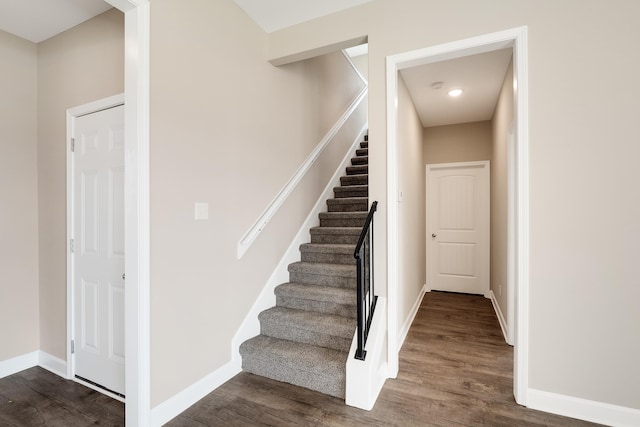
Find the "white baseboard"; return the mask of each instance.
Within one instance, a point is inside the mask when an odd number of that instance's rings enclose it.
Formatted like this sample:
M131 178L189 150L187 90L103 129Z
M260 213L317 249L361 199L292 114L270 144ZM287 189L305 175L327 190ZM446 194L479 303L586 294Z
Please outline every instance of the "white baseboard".
M26 354L2 361L0 361L0 378L3 378L38 365L39 351L34 351Z
M43 368L63 378L67 378L67 365L66 361L59 358L48 353L43 351L39 351L38 360L38 365Z
M333 188L340 185L340 179L354 154L359 142L362 141L367 131L367 125L365 124L326 186L323 192L303 223L296 235L276 267L247 315L232 340L232 360L237 368L241 369L241 360L238 347L245 341L260 334L260 327L258 317L259 313L274 306L276 302L274 291L275 287L289 280L288 265L300 260L299 245L310 241L309 229L319 224L318 214L326 210L326 200L333 196Z
M508 326L494 293L493 290L490 290L490 299L494 308L496 314L504 337L507 344L513 345L508 334Z
M420 307L423 298L426 292L429 292L426 285L423 285L414 304L401 329L398 335L397 347L398 352L400 351L408 333L412 323Z
M611 426L624 427L640 426L640 410L636 409L589 400L533 389L527 389L527 405L529 408L560 415Z
M221 367L159 405L151 410L151 426L161 426L169 421L184 411L211 392L240 372L232 361Z

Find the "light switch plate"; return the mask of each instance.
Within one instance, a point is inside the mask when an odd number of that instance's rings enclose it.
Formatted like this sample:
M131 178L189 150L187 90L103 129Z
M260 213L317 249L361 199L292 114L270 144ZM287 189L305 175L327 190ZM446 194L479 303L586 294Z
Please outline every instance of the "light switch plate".
M209 218L209 207L208 203L195 202L195 220L208 220Z

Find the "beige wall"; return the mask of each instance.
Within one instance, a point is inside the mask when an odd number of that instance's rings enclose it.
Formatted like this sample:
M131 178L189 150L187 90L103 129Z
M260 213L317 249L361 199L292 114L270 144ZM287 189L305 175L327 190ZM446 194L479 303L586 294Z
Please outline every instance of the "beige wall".
M379 0L270 34L267 49L269 59L284 57L366 35L369 43L370 148L370 197L386 202L386 56L526 25L528 29L530 172L530 272L530 319L529 386L534 389L640 409L640 340L634 339L640 318L637 302L640 298L636 267L640 245L640 186L629 184L637 182L636 164L640 154L640 128L636 125L640 94L640 59L638 53L640 2L625 0L526 0L446 1ZM384 224L376 235L379 259L386 260L386 231ZM386 275L384 262L376 271L382 288ZM377 224L386 223L384 208ZM455 25L443 17L457 16Z
M491 144L492 138L491 134L492 130L490 121L482 121L425 128L423 136L424 146L424 165L429 164L482 161L491 159Z
M38 215L37 192L37 49L35 44L0 31L0 108L0 275L0 362L37 350L39 345L38 326L38 237L37 233Z
M356 57L351 58L358 70L363 76L366 79L368 79L368 55L364 54L366 55L360 55Z
M151 4L151 240L151 350L152 406L156 406L231 360L231 340L286 249L360 129L347 128L320 158L241 260L236 259L237 243L363 87L341 53L277 68L264 59L265 33L230 0L210 2L155 0ZM194 202L209 202L210 221L194 221ZM364 124L366 108L364 104L357 114Z
M398 92L398 136L399 146L398 155L399 161L403 166L399 171L398 188L402 193L402 200L398 205L399 240L405 243L399 248L399 261L398 270L399 278L398 313L397 324L401 326L410 320L411 311L425 283L426 268L425 247L425 182L423 158L423 128L416 110L404 80L400 77Z
M40 339L41 349L59 358L66 359L66 151L66 109L120 93L124 91L124 20L121 12L111 9L95 18L43 42L38 45L38 191L40 279Z
M513 74L512 63L509 64L491 123L492 129L491 183L491 287L504 317L507 322L509 296L507 286L507 190L508 169L507 160L507 146L509 134L513 119L514 105Z

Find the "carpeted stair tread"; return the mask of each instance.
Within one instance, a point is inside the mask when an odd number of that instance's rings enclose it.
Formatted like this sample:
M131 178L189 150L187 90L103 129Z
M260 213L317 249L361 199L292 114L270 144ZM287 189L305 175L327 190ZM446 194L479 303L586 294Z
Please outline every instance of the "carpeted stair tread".
M368 197L348 197L344 198L337 198L329 199L326 201L329 212L366 212L368 209Z
M368 141L364 141L360 143L360 147L363 148L367 148L368 150Z
M357 211L355 212L323 212L319 214L320 224L321 227L362 227L365 223L368 212L364 211Z
M351 186L344 186L334 187L334 194L336 198L343 198L364 197L368 197L368 185L353 185Z
M356 296L356 290L347 288L339 288L327 286L288 282L280 285L275 290L277 306L309 311L338 315L355 319L357 317Z
M357 244L361 231L361 227L326 227L314 227L310 229L311 243L315 243L320 244L320 243L339 244Z
M348 176L349 175L368 174L368 165L357 165L355 166L347 166L346 171Z
M301 261L306 262L312 262L330 264L355 264L355 259L353 255L355 248L355 244L341 244L319 243L305 243L300 246L301 257Z
M298 273L345 277L356 277L356 270L353 265L339 264L299 262L294 262L289 265L288 270L290 273L294 272Z
M356 155L359 156L368 156L368 148L361 148L356 150Z
M358 175L351 175L341 176L340 181L342 186L361 185L367 185L368 183L368 174L360 174Z
M355 166L356 165L367 165L368 163L368 156L356 156L351 159L351 164Z
M261 334L291 341L316 345L322 347L345 351L349 350L355 329L356 323L354 319L338 315L308 311L277 306L259 313L259 318L261 326Z
M314 285L329 286L341 288L348 288L355 289L356 285L356 272L355 265L306 262L297 262L289 265L289 281L292 282Z
M344 398L345 388L345 377L347 353L341 351L259 335L243 343L240 347L240 351L242 358L242 366L245 371L276 380L318 391L335 397Z
M289 282L279 285L275 290L276 296L285 296L300 299L304 299L321 302L328 302L356 306L356 291L353 289L328 287L328 286L309 285L299 283Z

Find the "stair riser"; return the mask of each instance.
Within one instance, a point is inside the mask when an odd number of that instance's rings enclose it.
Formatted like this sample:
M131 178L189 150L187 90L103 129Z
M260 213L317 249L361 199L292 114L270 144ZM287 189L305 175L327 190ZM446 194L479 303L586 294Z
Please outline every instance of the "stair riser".
M363 149L368 149L368 141L365 141L360 143L360 147Z
M355 319L357 316L357 309L356 305L347 305L323 301L317 301L305 299L282 296L276 296L276 305L289 308L309 311L337 315Z
M360 228L364 225L366 218L363 219L359 218L320 218L320 226L323 227L360 227Z
M356 155L359 156L368 156L368 148L361 148L356 150Z
M242 359L242 370L278 381L284 382L313 390L339 398L344 398L345 392L345 376L344 372L334 373L332 377L323 375L313 375L306 371L297 368L294 361L287 363L272 355L244 354L241 351Z
M366 212L368 209L368 200L359 201L355 202L343 203L338 202L334 199L327 200L328 212Z
M291 272L290 277L291 282L320 285L349 288L356 288L356 277L334 276L320 275L303 273Z
M340 198L361 197L368 197L368 187L362 188L354 187L353 189L350 185L345 187L335 187L334 192L335 198Z
M352 253L350 254L339 254L312 252L301 252L301 261L305 262L324 263L341 264L348 265L355 264L355 259Z
M361 185L368 185L368 175L364 174L360 174L362 175L354 175L344 176L340 178L341 184L342 186Z
M343 234L317 234L315 233L311 235L311 243L317 243L340 244L349 244L356 245L359 239L359 235Z

